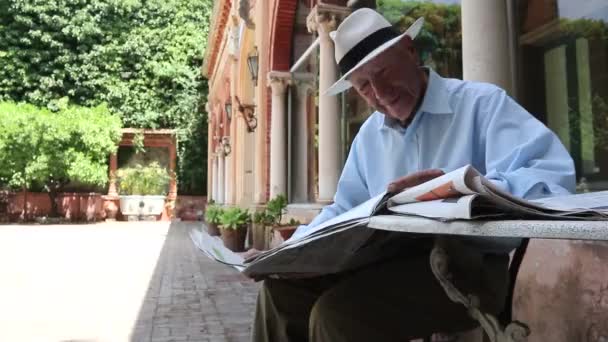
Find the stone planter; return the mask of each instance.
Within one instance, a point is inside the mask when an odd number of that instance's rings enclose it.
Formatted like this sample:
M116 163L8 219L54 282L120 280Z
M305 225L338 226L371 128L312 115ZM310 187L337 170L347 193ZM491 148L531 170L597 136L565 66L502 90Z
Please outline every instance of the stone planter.
M157 217L162 214L165 204L165 196L161 195L120 195L120 210L123 216L125 216L130 221L136 218L142 218Z
M239 252L244 251L247 229L247 225L243 225L235 229L220 228L221 238L225 246L229 249L235 252Z

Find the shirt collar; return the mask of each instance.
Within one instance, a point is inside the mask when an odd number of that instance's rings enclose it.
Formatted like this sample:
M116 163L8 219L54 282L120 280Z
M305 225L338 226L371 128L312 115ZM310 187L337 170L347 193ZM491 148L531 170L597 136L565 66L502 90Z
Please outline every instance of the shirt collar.
M427 86L423 100L418 110L415 114L417 116L422 113L437 114L452 114L453 112L449 103L449 94L446 83L446 80L440 76L431 68L425 67L428 72L429 77ZM389 127L394 128L404 128L399 125L398 121L382 113L383 115L383 120L380 120L379 128Z

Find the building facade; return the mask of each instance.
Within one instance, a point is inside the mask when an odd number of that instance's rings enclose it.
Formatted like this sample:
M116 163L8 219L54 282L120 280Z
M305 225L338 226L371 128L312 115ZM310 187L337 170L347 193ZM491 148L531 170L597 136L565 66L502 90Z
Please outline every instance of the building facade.
M346 142L343 126L344 114L341 97L318 96L338 78L338 70L334 60L333 45L328 35L351 10L346 5L346 0L327 3L294 0L290 1L276 0L272 1L216 1L203 70L203 74L209 79L209 99L207 105L209 117L209 179L210 199L218 203L248 207L262 205L275 196L284 194L290 202L290 214L305 221L313 217L323 205L331 203L344 159Z
M414 4L410 1L224 0L216 0L203 71L209 82L208 114L209 118L209 198L215 202L252 208L263 205L274 196L284 193L288 197L290 214L305 222L332 200L343 163L354 135L371 111L352 90L338 97L327 97L322 94L339 76L332 43L328 35L355 6L376 6L388 16L394 16L394 9L386 3L401 5L414 16L421 13L428 19L424 30L435 29L439 34L419 38L433 51L422 59L443 75L497 84L558 135L575 160L580 191L608 189L608 3L603 0L435 0ZM608 339L608 268L608 245L600 243L534 240L520 272L515 304L515 318L525 321L532 327L531 341L603 341ZM429 3L457 6L458 30L445 31L455 7L436 13L429 12ZM451 39L453 44L450 50L440 45Z
M374 1L335 0L323 2L315 0L217 0L215 4L203 71L209 82L208 112L209 116L209 198L218 203L246 206L262 205L270 198L283 193L289 198L291 214L307 219L332 200L343 163L351 142L359 127L371 111L353 91L334 97L323 96L323 91L340 76L333 55L333 44L328 35L355 6L368 5L375 6ZM449 3L459 6L459 48L455 51L460 68L440 69L444 75L493 83L500 86L558 134L575 159L581 187L591 189L608 189L608 158L603 157L608 147L608 89L606 57L606 6L600 1L588 1L585 6L576 6L574 0L521 0L517 1L441 0L433 3ZM431 13L419 12L428 16L427 25L442 26ZM378 11L386 10L379 1Z

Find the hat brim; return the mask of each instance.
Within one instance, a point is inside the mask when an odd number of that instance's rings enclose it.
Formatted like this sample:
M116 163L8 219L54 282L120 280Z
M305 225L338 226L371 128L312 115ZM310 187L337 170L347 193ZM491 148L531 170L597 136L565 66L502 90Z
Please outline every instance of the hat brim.
M342 77L326 90L323 94L327 96L333 96L345 91L352 87L352 83L347 79L353 72L402 39L406 36L409 36L412 40L417 36L425 20L421 17L416 20L403 34L388 41L373 50L346 73Z

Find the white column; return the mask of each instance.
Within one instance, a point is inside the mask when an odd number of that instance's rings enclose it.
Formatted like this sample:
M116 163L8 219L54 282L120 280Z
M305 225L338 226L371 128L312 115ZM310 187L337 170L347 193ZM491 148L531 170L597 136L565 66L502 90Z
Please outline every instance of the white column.
M233 106L231 115L232 119L226 122L232 151L225 159L225 203L233 206L236 202L236 168L237 158L242 158L238 149L237 142L240 137L237 134L236 125L237 121L236 110L236 106ZM237 85L238 71L238 63L240 32L240 27L238 17L232 14L231 18L232 25L230 37L229 53L230 69L230 85L231 103L236 104Z
M218 185L217 190L218 194L217 198L217 202L222 204L226 201L224 200L225 190L225 169L224 165L225 161L224 155L222 150L220 149L218 160L218 174L217 181Z
M258 60L258 76L257 85L255 91L257 126L255 133L254 200L255 204L263 204L266 200L266 185L267 180L266 171L268 154L266 142L267 136L267 89L264 78L268 71L269 49L268 37L269 27L269 1L255 1L255 7L256 17L255 26L256 45L259 53Z
M215 159L213 155L214 152L213 149L214 123L215 117L212 111L212 106L210 102L205 102L205 109L208 117L207 134L207 173L207 201L215 200L214 199L213 184L214 180L213 165Z
M462 42L463 79L487 82L500 86L508 92L512 94L511 70L509 46L509 36L507 8L505 0L461 0Z
M287 173L286 147L287 143L286 136L286 115L285 111L286 97L286 90L291 78L290 73L283 72L272 71L268 73L268 82L272 91L271 125L270 129L271 133L270 142L270 199L281 194L286 195Z
M318 150L319 202L329 202L333 200L341 170L340 145L340 105L339 96L328 96L323 93L338 79L338 69L335 59L333 42L328 33L336 29L338 20L348 14L348 10L342 7L319 4L311 12L307 20L308 31L317 31L320 39L319 92L319 135Z
M212 196L211 199L217 202L218 200L218 155L213 155L211 175L212 183L212 193L211 191Z
M294 83L296 87L297 95L297 107L295 107L292 130L293 142L295 146L292 173L293 194L291 200L295 203L305 203L309 201L308 196L308 124L308 113L309 93L313 86L314 82L314 76L309 73L299 73L294 75Z
M232 200L233 185L232 178L232 159L230 155L224 157L224 194L223 199L224 197L224 203L230 205L234 204Z

